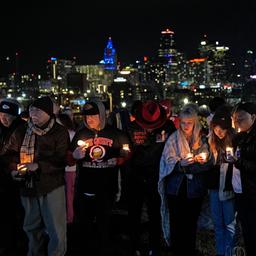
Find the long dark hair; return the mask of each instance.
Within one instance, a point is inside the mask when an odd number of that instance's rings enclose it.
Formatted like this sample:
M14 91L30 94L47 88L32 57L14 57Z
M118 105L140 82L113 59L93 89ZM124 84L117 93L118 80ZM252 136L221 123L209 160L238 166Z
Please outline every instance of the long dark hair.
M211 123L210 127L209 140L208 139L209 143L210 149L214 156L216 161L219 152L225 152L227 146L232 147L233 142L233 138L235 134L235 131L232 127L225 130L227 130L225 137L222 139L220 139L216 134L215 135L214 128L219 125Z

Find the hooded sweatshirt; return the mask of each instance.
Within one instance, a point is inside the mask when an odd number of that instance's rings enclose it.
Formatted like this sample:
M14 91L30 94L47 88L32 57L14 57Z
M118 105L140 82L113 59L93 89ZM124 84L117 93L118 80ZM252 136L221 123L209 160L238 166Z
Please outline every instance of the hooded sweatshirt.
M77 161L77 169L78 173L77 184L77 191L84 193L93 194L109 192L110 193L116 193L117 191L118 167L120 159L125 159L126 155L123 149L123 144L130 144L127 136L121 131L106 125L105 106L100 102L94 101L99 109L100 126L99 130L91 129L84 118L84 127L77 131L71 143L71 151L74 151L79 140L83 140L86 144L86 150L85 157Z

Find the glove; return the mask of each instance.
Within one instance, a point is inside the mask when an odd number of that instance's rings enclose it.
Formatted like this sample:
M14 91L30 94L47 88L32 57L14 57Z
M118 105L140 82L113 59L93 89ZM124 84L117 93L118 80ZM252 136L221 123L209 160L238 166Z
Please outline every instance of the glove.
M86 149L82 147L77 147L73 152L73 154L72 154L74 158L74 159L78 160L83 158L85 157Z

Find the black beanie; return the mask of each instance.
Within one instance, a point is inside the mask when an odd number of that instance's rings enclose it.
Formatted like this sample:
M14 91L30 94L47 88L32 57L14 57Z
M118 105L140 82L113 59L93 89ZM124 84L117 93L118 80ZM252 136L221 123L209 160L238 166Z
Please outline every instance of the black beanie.
M0 112L9 114L14 116L18 116L19 112L19 107L18 103L17 103L10 101L6 100L2 100L0 104Z
M44 97L42 97L35 100L31 105L31 107L35 107L40 109L46 113L50 116L54 115L53 114L53 103L50 97L46 96Z
M231 129L232 127L232 122L231 115L230 111L229 111L225 108L218 108L213 117L211 121L211 125L212 127L219 126L223 129Z

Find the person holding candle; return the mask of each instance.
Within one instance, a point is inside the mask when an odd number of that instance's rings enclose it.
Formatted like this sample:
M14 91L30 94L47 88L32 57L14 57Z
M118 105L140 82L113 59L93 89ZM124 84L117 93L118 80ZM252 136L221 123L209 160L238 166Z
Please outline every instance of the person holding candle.
M234 194L230 178L228 181L227 174L228 170L232 170L233 165L225 160L233 154L233 149L232 145L235 132L232 126L231 113L227 106L223 106L218 108L212 118L210 125L209 142L210 148L214 158L214 167L209 171L207 179L207 185L209 189L209 193L211 213L215 231L216 250L217 256L223 256L228 254L233 251L236 225L235 212L235 205Z
M246 252L248 256L256 256L256 218L255 220L256 212L256 120L256 103L245 102L247 103L240 103L234 108L232 116L236 130L241 129L235 141L236 145L239 149L239 154L237 154L237 150L231 161L233 161L236 169L233 169L233 176L232 181L233 185L239 186L235 196L238 214L238 217L241 223Z
M162 227L164 237L167 244L171 245L174 256L186 255L195 256L196 252L195 246L196 238L197 222L201 209L203 199L206 194L207 190L204 184L204 176L212 165L211 154L210 156L207 140L201 133L201 127L198 118L197 112L192 106L184 106L179 115L180 121L180 128L170 136L165 145L160 162L160 170L158 186L158 190L161 197L161 205ZM209 156L205 159L199 154L204 152Z
M90 101L85 104L83 109L84 125L81 129L77 131L71 143L70 149L76 162L77 169L76 190L74 206L75 212L75 218L79 227L82 246L90 247L92 238L94 221L96 216L96 227L98 238L98 254L104 256L111 255L111 244L109 240L110 232L110 222L111 212L116 195L118 191L118 171L120 166L129 158L130 150L130 142L125 133L106 124L106 120L105 107L103 103L99 101ZM97 254L94 250L93 255Z
M24 177L24 181L20 185L20 192L22 204L25 211L25 216L23 226L29 240L28 255L45 255L46 251L53 256L64 256L66 252L66 217L64 179L64 175L66 163L66 157L69 144L69 138L68 131L61 125L56 122L53 112L53 103L50 97L45 96L37 99L30 105L29 110L30 118L28 122L18 128L10 138L7 148L7 153L11 154L15 157L12 164L20 164L17 171L12 169L12 173L19 173L19 175Z

